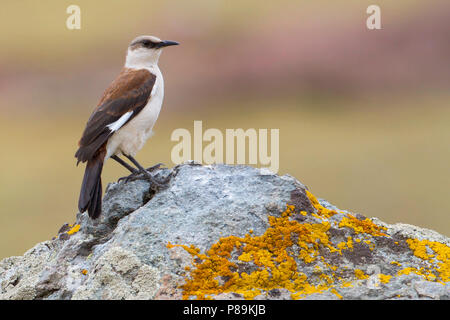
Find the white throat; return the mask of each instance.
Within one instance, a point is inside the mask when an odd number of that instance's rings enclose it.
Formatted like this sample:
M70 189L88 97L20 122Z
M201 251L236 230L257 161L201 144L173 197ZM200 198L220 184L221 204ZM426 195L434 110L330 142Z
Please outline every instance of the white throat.
M129 68L138 69L146 68L147 69L157 67L158 61L162 50L151 50L141 48L133 50L128 50L126 58L125 67Z

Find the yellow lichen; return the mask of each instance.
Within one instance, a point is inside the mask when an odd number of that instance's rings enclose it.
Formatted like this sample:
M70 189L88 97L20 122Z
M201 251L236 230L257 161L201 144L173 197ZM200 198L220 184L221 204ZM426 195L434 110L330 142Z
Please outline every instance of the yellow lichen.
M375 242L370 242L370 236L386 236L384 227L378 226L369 219L360 220L348 213L339 223L338 227L347 227L353 229L360 239L349 237L341 243L333 244L328 236L332 223L335 228L337 223L326 220L337 213L336 211L324 208L312 194L307 191L308 196L316 211L315 216L319 218L320 223L303 223L290 218L297 214L306 215L304 211L295 211L294 205L289 205L281 215L268 217L269 226L262 235L256 236L251 229L244 237L231 236L222 237L203 254L194 245L174 244L168 243L167 248L180 247L187 251L192 257L192 267L186 267L187 276L183 285L183 298L209 299L213 295L229 292L242 294L245 299L252 299L256 296L273 289L284 288L290 291L292 299L300 299L312 293L322 293L328 290L341 297L335 288L353 287L352 281L345 281L339 276L346 267L339 271L337 266L330 265L321 254L325 249L331 253L354 249L354 243L366 242L372 251L375 247ZM442 281L448 281L450 276L449 259L450 255L448 247L436 242L423 242L413 239L407 242L415 255L429 261L433 259L439 260L438 268L435 273L427 269L406 268L399 271L398 275L414 272L434 281L437 274ZM316 263L314 275L309 278L299 270L298 261L305 264ZM370 278L363 270L354 269L355 278L361 280ZM383 283L388 283L392 276L380 274L378 279ZM401 266L398 262L392 260L391 264ZM433 250L433 254L428 253L426 247Z
M354 273L357 279L364 280L364 279L368 279L369 277L369 276L365 274L362 270L358 269L356 269L355 268Z
M332 288L334 289L329 290L336 295L339 299L343 299L343 296L338 293L336 289Z
M353 283L349 281L345 281L347 282L343 282L341 285L342 288L349 287L353 287Z
M347 243L345 242L340 242L339 244L338 242L337 248L341 250L346 248L347 247Z
M337 244L337 248L338 248L340 254L342 255L342 250L348 250L353 251L353 239L351 237L347 237L347 241L345 242L341 242Z
M438 277L441 282L446 282L450 281L450 247L444 244L437 242L426 240L411 239L407 239L406 241L412 251L413 251L414 255L424 260L429 261L436 260L437 267L431 267L427 269L422 267L417 273L432 281ZM402 270L404 274L408 274L404 272L412 272L411 268L407 268ZM433 254L427 253L427 249L433 252Z
M362 233L369 234L373 236L387 236L386 234L381 232L380 230L386 230L386 228L377 225L367 218L363 220L360 220L352 215L348 213L347 217L343 217L343 218L339 224L339 227L345 227L352 228L357 234Z
M328 218L338 213L334 210L331 210L324 207L320 204L316 197L307 190L305 190L308 197L310 201L313 206L317 211L318 216L320 216Z
M182 286L184 299L194 295L199 299L203 299L210 295L225 292L233 292L242 294L248 300L261 293L261 290L269 290L277 288L285 288L295 293L297 297L314 292L323 292L334 280L329 276L324 274L319 277L320 283L315 285L308 282L305 275L297 271L297 263L290 253L290 249L295 243L299 248L298 257L306 263L311 263L317 258L319 246L335 250L328 238L329 222L325 222L314 224L301 223L288 219L294 212L295 208L289 205L280 217L269 216L269 227L262 236L255 236L249 233L242 237L232 236L221 238L205 254L201 254L199 249L191 246L168 243L167 247L172 248L176 246L182 247L193 256L194 267L190 271L190 276ZM236 260L253 267L241 271L238 264L230 261L231 255L240 252ZM221 284L218 279L222 279Z
M351 236L347 237L347 247L351 250L353 250L353 241L351 237L349 237Z
M417 239L407 239L406 241L409 246L411 250L413 250L414 255L424 260L427 260L434 257L434 255L431 255L427 254L427 245L429 245L429 241L425 240L426 241L421 241Z
M392 277L393 276L389 275L380 274L378 275L380 282L385 283L385 284L389 282Z
M422 275L416 268L412 267L408 267L406 268L405 268L397 272L397 275L407 275L411 273L415 273L421 275Z
M67 233L67 234L71 235L79 231L80 227L81 226L77 224L73 226Z
M411 273L414 273L421 276L425 279L429 281L436 281L437 279L436 275L430 270L423 267L422 267L419 269L412 267L407 267L397 272L397 275L407 275Z
M332 278L326 274L324 273L323 272L320 276L320 279L323 279L326 283L330 285L334 282Z

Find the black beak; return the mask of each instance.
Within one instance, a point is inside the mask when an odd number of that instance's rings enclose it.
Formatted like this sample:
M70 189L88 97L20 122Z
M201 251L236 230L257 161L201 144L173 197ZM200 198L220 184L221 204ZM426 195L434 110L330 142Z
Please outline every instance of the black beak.
M169 46L178 45L180 44L178 42L167 40L163 40L165 41L162 41L157 44L156 45L157 48L161 48Z

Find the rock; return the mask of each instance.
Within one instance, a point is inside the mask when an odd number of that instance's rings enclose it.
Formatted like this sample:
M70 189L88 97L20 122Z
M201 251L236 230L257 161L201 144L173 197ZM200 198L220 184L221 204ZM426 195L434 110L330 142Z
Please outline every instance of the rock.
M324 200L316 199L299 181L288 175L280 176L253 167L220 165L202 166L191 161L170 169L156 170L157 178L172 177L166 188L155 192L145 180L109 184L104 197L101 217L95 221L90 220L86 213L77 214L76 224L61 227L58 236L51 240L40 243L20 257L10 257L0 261L0 299L192 299L208 297L219 299L450 299L450 240L436 232L404 224L389 225L375 218L371 219L339 209Z

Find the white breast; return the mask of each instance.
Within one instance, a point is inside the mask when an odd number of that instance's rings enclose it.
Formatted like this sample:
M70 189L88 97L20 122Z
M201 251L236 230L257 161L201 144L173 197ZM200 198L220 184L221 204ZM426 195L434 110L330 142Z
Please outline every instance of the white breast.
M150 98L146 106L141 111L141 112L125 125L116 131L108 141L106 148L107 152L105 160L114 155L126 154L134 157L139 150L143 147L147 139L151 136L153 127L159 115L163 100L164 94L164 83L163 78L158 66L152 66L151 68L147 68L150 72L156 75L156 80L152 90Z

